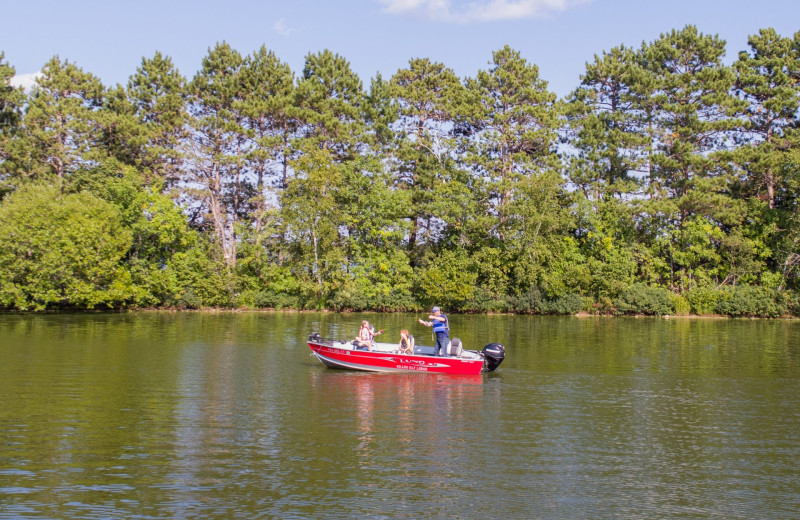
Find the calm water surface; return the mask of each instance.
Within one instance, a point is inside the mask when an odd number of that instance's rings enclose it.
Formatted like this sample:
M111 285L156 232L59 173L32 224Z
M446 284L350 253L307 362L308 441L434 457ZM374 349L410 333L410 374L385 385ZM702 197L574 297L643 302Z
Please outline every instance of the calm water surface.
M429 343L429 330L415 323L417 315L349 315L293 313L140 313L117 315L0 315L0 518L226 518L336 518L675 519L800 518L800 322L769 321L481 316L451 316L452 331L471 349L498 340L507 346L507 359L496 373L471 378L428 374L369 374L326 369L312 356L304 340L312 330L338 339L353 337L366 316L393 339L401 325L410 328L419 343Z

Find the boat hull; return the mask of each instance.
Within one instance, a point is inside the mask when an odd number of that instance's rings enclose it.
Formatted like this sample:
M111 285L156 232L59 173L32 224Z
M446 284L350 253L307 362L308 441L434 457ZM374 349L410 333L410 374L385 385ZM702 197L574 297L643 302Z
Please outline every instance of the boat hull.
M322 339L316 339L312 336L307 342L313 354L326 366L331 368L379 372L424 372L444 374L469 375L476 375L484 371L484 357L478 353L470 352L468 357L454 357L434 356L420 353L408 354L400 354L395 352L378 350L368 351L355 349L349 342L344 343Z

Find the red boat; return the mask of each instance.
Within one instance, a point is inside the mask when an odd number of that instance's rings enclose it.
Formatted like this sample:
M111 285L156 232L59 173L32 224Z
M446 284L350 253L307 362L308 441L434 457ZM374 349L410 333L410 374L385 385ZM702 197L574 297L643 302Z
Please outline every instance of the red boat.
M453 338L444 356L433 356L434 348L425 346L414 346L412 354L400 354L396 343L373 343L370 350L360 350L350 341L345 342L323 338L316 332L308 337L308 344L313 354L326 366L332 368L382 372L402 372L411 371L449 374L472 375L494 371L504 359L504 346L498 343L492 343L486 346L480 351L462 349L459 338Z

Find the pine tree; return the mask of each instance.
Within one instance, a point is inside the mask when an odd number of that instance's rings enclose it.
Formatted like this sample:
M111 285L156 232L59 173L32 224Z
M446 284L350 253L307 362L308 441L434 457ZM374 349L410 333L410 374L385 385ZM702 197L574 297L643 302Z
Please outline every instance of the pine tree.
M739 160L750 174L751 189L757 193L763 190L770 209L774 208L776 203L776 189L781 183L777 177L788 158L788 153L791 148L786 132L796 119L800 98L800 89L793 80L800 74L800 57L793 48L791 39L779 36L773 29L762 29L758 35L751 36L748 40L751 52L741 51L734 67L737 76L736 87L739 93L749 104L747 115L748 127L739 140Z
M736 90L749 104L746 117L749 125L739 137L735 159L744 173L744 196L754 201L763 201L767 208L760 219L754 220L751 233L763 241L773 239L769 235L783 229L774 240L774 267L785 276L790 275L800 261L800 236L797 232L797 193L798 181L797 166L800 153L800 136L797 132L797 115L800 103L800 50L797 33L795 39L780 36L773 28L763 29L748 39L749 51L741 51L734 67L737 77Z
M690 289L698 278L703 283L720 280L719 247L724 231L721 227L739 224L746 209L730 193L735 180L726 155L732 143L732 136L744 123L738 118L745 104L731 93L735 78L731 68L724 65L725 42L716 36L703 35L692 25L678 31L674 30L641 49L644 66L655 77L655 90L649 101L652 105L653 140L648 191L651 196L644 209L652 217L653 233L661 242L661 255L670 258L670 284L682 290Z
M5 180L5 177L15 170L13 159L15 148L19 146L18 140L20 136L21 125L25 95L22 87L11 87L11 80L15 74L15 68L6 62L4 53L0 50L0 199L5 191L2 184Z
M237 104L242 98L241 68L243 64L243 57L227 43L223 42L216 45L203 60L201 69L194 77L188 87L192 132L191 141L193 161L190 170L189 185L186 191L191 205L198 211L192 216L197 226L211 230L223 256L223 262L229 269L236 266L237 235L236 226L242 201L243 166L247 142L243 115L237 109Z
M601 200L610 197L622 197L640 190L646 161L647 134L641 124L643 120L642 93L646 85L646 76L641 69L639 55L632 49L620 45L595 57L594 62L588 63L580 85L572 94L568 108L568 114L571 125L570 142L576 149L576 154L569 158L568 172L570 180L581 189L587 199Z
M105 90L98 78L66 60L62 61L57 55L44 66L29 99L24 119L25 134L30 143L30 154L27 158L24 175L35 177L54 175L60 179L79 168L93 165L87 154L96 148L100 129L96 113L103 104Z
M296 137L297 122L292 113L295 90L293 73L287 64L280 61L274 53L263 47L246 58L241 71L242 97L236 108L244 115L244 122L250 142L247 152L247 168L256 175L256 193L250 202L254 215L255 233L259 234L263 226L268 200L280 195L287 185L290 161L292 157L291 141Z
M408 246L414 263L419 255L416 248L422 244L435 244L435 227L439 221L435 217L441 213L440 208L447 201L446 190L448 181L454 167L451 157L456 145L452 132L459 100L463 94L463 87L453 71L442 64L432 62L428 59L412 59L408 68L399 70L391 79L392 91L400 116L391 127L402 136L394 155L397 188L410 190L410 228ZM424 236L421 241L419 237L421 230Z
M468 118L473 127L471 138L475 146L475 153L471 156L474 166L486 181L488 189L489 205L484 212L497 215L497 234L502 241L507 237L512 218L510 206L517 197L520 183L529 177L554 172L559 168L556 153L557 130L560 125L556 96L547 90L547 83L540 78L536 65L531 65L515 51L507 46L494 53L490 71L479 71L477 80L468 84L471 94L477 98L478 110L474 116Z
M186 124L188 120L186 101L186 80L175 67L171 58L157 51L151 59L144 58L134 74L129 78L125 92L128 101L132 106L137 120L143 127L143 134L138 142L129 144L129 150L133 164L160 181L167 188L175 184L179 179L184 162L184 153L185 141L187 137Z
M310 54L306 56L302 77L296 89L296 98L297 116L301 123L301 132L304 148L314 147L330 151L337 160L342 161L352 158L357 154L361 145L361 135L364 130L360 110L364 96L362 82L352 70L348 61L339 55L327 50L314 54Z
M15 75L15 68L6 62L4 53L0 51L0 160L4 160L7 158L6 145L8 141L19 129L22 117L22 107L24 99L24 92L21 87L12 87L11 80Z
M733 95L732 90L735 78L733 71L722 63L726 43L716 36L703 35L693 26L688 26L680 31L673 31L661 37L643 50L645 65L657 78L658 82L654 100L656 107L655 122L658 132L650 182L654 195L664 194L677 204L678 212L675 216L678 223L695 214L705 215L718 221L730 221L737 217L726 211L725 201L711 194L723 194L726 190L725 169L712 153L728 149L734 131L744 123L736 117L744 109L744 103Z
M243 122L248 140L244 165L251 180L250 185L253 190L245 204L247 209L247 226L241 226L240 261L236 267L242 281L253 286L254 290L261 290L272 281L269 274L275 267L283 264L286 254L285 239L279 217L279 202L288 184L291 161L294 153L292 142L297 136L297 122L293 105L295 93L294 75L289 66L278 59L275 53L263 47L246 57L241 72L242 96L236 105L244 117Z

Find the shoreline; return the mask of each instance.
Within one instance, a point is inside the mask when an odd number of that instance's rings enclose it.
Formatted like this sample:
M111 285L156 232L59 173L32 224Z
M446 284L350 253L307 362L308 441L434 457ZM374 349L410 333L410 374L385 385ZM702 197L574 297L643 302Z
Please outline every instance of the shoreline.
M368 314L379 315L424 313L426 310L412 311L336 311L329 309L316 310L287 308L283 309L269 308L232 308L210 307L192 309L172 308L154 308L94 309L76 309L33 311L17 310L0 310L0 315L28 315L35 316L65 314L115 314L138 313L198 313L213 314L236 313L302 313L347 314ZM482 313L468 312L462 313L452 312L448 314L457 315L515 316L564 317L571 317L580 319L597 318L626 318L643 319L654 318L668 320L676 319L703 320L782 320L791 321L800 319L800 317L791 315L776 317L746 316L733 316L716 314L702 315L693 314L655 315L640 314L618 315L611 313L588 312L584 311L572 314L536 314L505 312L486 312Z

